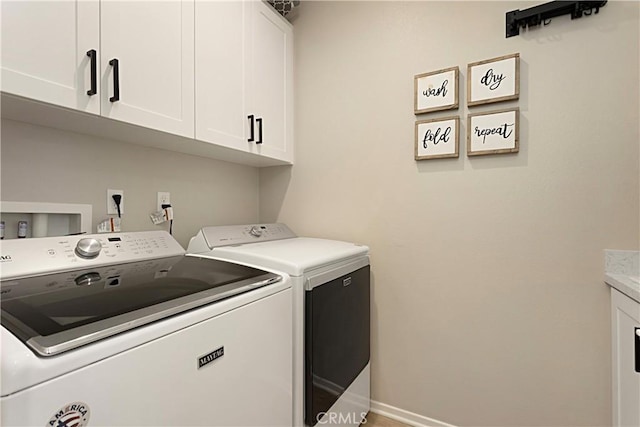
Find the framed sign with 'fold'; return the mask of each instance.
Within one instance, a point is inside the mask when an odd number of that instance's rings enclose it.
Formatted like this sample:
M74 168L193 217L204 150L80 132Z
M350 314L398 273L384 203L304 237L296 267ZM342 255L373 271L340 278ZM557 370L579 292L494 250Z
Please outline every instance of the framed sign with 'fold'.
M432 72L416 75L414 77L414 114L420 114L430 112L453 109L457 109L459 104L458 86L459 74L459 67L453 67Z
M459 116L419 121L415 122L415 145L414 156L415 160L423 160L443 158L455 158L459 157Z
M520 73L520 61L519 53L517 53L496 58L468 64L467 71L467 102L468 106L472 106L519 99Z

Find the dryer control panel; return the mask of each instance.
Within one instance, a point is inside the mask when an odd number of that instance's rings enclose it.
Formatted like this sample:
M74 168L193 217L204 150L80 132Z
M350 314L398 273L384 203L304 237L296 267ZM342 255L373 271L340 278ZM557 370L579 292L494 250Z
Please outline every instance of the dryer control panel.
M257 242L278 240L298 237L284 224L277 223L273 224L257 224L230 226L218 226L204 227L200 233L205 240L209 249L223 246L238 245Z
M93 267L181 255L185 252L178 242L166 231L151 231L147 232L138 232L83 235L7 240L0 245L0 278L4 280L12 278L29 276Z

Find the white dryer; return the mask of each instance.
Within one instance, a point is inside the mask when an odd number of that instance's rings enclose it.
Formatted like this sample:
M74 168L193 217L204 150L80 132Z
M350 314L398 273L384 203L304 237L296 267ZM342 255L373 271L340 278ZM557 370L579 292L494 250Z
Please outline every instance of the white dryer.
M207 426L290 425L292 393L291 325L291 283L287 276L228 262L184 255L184 250L168 233L161 231L42 238L3 241L0 247L1 305L1 376L0 425L7 426Z
M258 268L271 269L285 273L291 277L293 294L293 420L295 426L323 424L353 426L360 424L370 408L370 273L368 247L354 243L314 238L297 237L285 224L250 225L204 227L191 240L186 252L241 263Z

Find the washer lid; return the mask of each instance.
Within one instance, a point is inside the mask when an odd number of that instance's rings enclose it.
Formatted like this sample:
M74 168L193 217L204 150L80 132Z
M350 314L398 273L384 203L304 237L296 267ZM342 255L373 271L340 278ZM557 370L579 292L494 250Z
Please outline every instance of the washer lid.
M208 304L278 282L281 276L254 268L219 260L182 256L173 257L38 276L0 282L0 287L3 297L0 313L1 324L40 356L50 356L69 350Z
M214 248L210 253L213 256L234 261L246 263L266 268L270 268L285 272L292 276L301 276L307 271L352 258L366 256L369 250L367 246L347 242L314 238L297 237L288 239Z

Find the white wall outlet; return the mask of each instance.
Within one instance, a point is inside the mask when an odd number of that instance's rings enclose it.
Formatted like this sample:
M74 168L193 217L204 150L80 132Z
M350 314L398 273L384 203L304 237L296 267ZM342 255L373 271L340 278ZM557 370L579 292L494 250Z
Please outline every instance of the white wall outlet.
M121 196L120 209L120 215L124 214L124 194L123 190L107 189L107 215L117 215L118 213L117 207L114 200L112 196L117 194Z
M158 211L162 210L162 205L165 204L171 204L170 199L170 193L168 192L158 192L157 195L157 209Z

